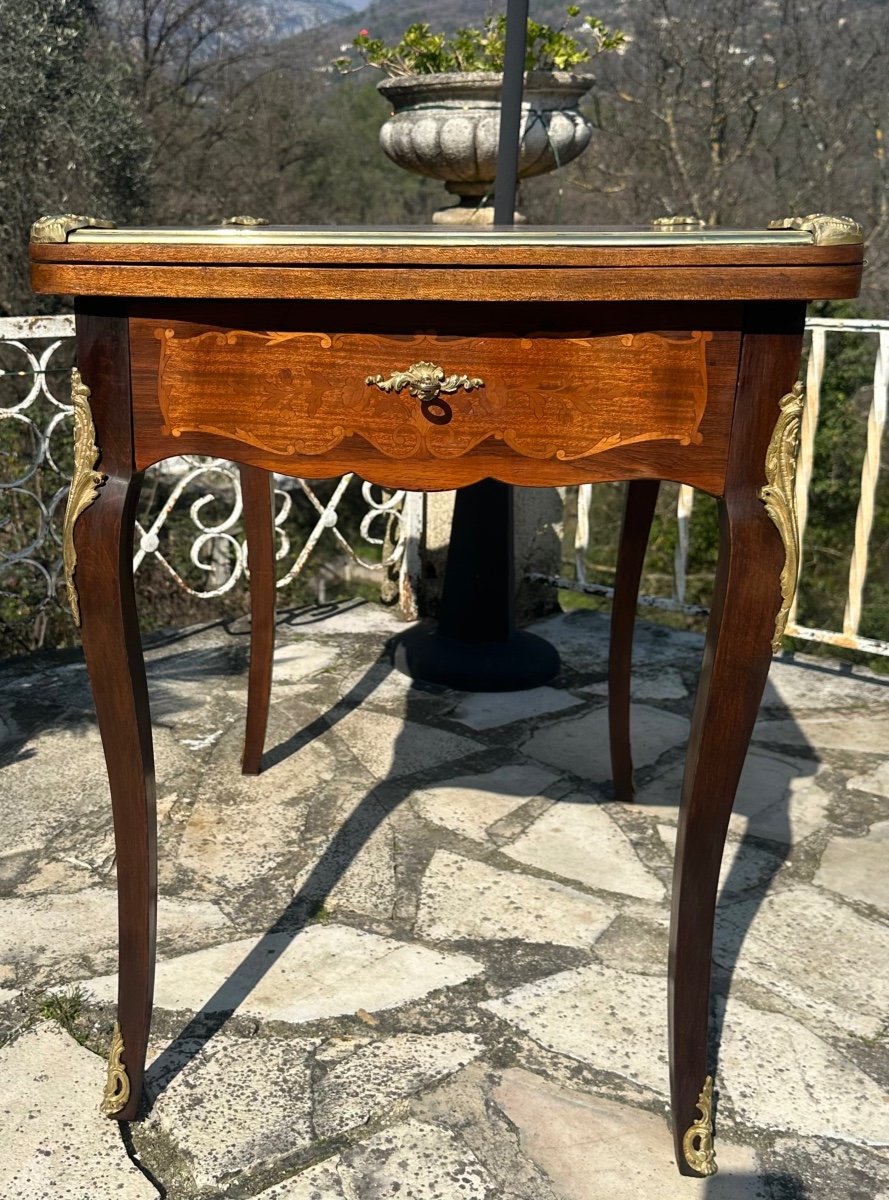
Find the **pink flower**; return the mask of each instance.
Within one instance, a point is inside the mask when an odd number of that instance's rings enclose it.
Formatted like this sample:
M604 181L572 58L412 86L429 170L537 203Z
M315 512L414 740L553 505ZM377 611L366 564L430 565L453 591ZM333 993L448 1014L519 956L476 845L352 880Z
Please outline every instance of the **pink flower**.
M369 31L366 29L361 29L359 32L359 36L364 37L370 36L369 35Z

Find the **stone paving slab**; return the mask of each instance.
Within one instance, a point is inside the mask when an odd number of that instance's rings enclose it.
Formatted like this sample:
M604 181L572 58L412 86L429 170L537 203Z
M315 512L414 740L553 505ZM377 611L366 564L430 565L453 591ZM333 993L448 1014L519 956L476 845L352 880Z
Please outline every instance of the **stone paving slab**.
M557 774L536 764L522 763L500 767L485 773L453 779L439 785L419 789L411 794L411 807L425 819L467 838L481 842L490 842L490 828L529 800L538 796L559 779Z
M441 686L414 680L395 669L385 653L369 663L364 660L356 670L354 656L347 666L346 674L338 678L338 695L348 703L359 703L367 707L387 711L398 717L408 717L422 724L428 715L450 714L459 702L458 695ZM319 690L323 680L315 680L315 687Z
M452 1131L411 1121L403 1126L380 1133L361 1147L343 1156L341 1172L353 1194L358 1197L376 1197L397 1196L399 1200L442 1200L446 1197L462 1200L495 1200L494 1182L482 1163Z
M800 1180L802 1187L797 1193L806 1200L835 1200L841 1196L843 1200L889 1200L889 1158L885 1151L863 1152L850 1143L785 1135L775 1137L773 1141L774 1154L782 1169L775 1174L782 1183L788 1177Z
M117 894L108 888L94 888L83 892L0 899L0 962L11 964L29 963L31 970L25 983L50 983L58 970L86 969L102 970L117 962ZM214 904L163 896L158 903L158 939L161 949L167 952L215 941L231 932L231 923Z
M714 976L719 1176L703 1184L676 1175L665 1121L668 894L682 752L703 639L640 623L633 683L638 804L609 802L604 693L608 617L579 611L539 625L563 650L563 676L537 696L496 701L414 686L381 659L382 638L400 626L371 604L281 615L266 770L242 779L238 766L246 699L247 625L206 627L157 639L147 653L159 764L162 949L155 1020L155 1112L131 1131L133 1145L170 1200L382 1200L572 1200L699 1195L716 1200L874 1200L889 1197L889 1041L884 852L889 815L881 682L819 662L776 659L738 807L731 821ZM101 754L82 663L38 656L0 674L0 709L14 806L0 833L0 943L15 947L0 962L0 1104L7 1061L52 1011L91 1046L106 1041L116 993L113 851ZM71 1160L71 1196L129 1195L93 1183L107 1157L74 1122L80 1154ZM89 1064L88 1083L75 1089L78 1122L95 1112L105 1072L102 1062L57 1028L51 1035ZM18 1141L0 1139L0 1170L23 1170ZM53 1123L42 1159L60 1161L68 1132ZM142 1172L126 1177L138 1197L157 1194ZM115 1125L98 1123L117 1138L113 1163L132 1161ZM87 976L91 987L81 1005L71 984Z
M719 1174L709 1180L680 1177L672 1164L670 1132L663 1116L557 1085L526 1071L514 1068L503 1073L501 1084L493 1090L493 1101L518 1130L521 1147L546 1173L564 1200L772 1200L773 1194L758 1165L754 1148L719 1140Z
M631 701L668 701L685 699L689 694L680 672L675 667L666 667L653 675L635 673L631 680ZM608 680L602 680L582 689L583 693L603 698L608 695Z
M771 707L780 704L796 713L808 710L842 709L866 705L889 705L889 679L859 667L851 668L847 665L803 655L774 658L771 666L763 707Z
M263 1192L256 1200L350 1200L374 1200L397 1196L399 1200L495 1200L494 1182L481 1163L459 1138L450 1131L418 1121L412 1121L379 1133L361 1145L337 1156L332 1165L321 1164L292 1181Z
M522 1151L516 1129L494 1101L493 1091L500 1084L505 1062L495 1066L482 1057L434 1088L414 1098L410 1106L410 1115L420 1122L446 1128L456 1135L484 1165L496 1185L495 1200L507 1197L511 1200L563 1200L553 1188L548 1176ZM502 1047L497 1057L503 1059Z
M889 913L889 821L882 821L869 826L866 836L853 838L835 836L828 841L821 860L821 864L814 878L814 883L835 892L844 897L875 906Z
M302 1023L363 1010L371 1013L398 1006L437 989L461 983L482 970L481 964L464 954L445 953L340 925L312 925L292 937L286 934L267 934L262 939L248 938L157 963L154 1001L158 1007L172 1011L226 1012L235 1009L241 1014L270 1020ZM113 975L84 981L84 986L96 999L107 1002L116 996L117 977Z
M755 901L744 901L723 908L714 949L714 960L782 997L818 1024L831 1026L839 1032L865 1038L878 1036L889 1021L889 927L869 921L829 894L807 886L795 886Z
M330 669L339 659L339 648L330 642L313 642L307 638L299 641L280 644L274 648L272 690L290 685L301 684L305 680Z
M607 707L603 706L578 717L564 719L536 732L521 747L525 753L562 771L567 771L594 783L603 783L611 779L608 732ZM631 720L634 762L637 767L653 764L665 752L681 745L688 738L689 722L685 717L645 705L631 705Z
M761 848L738 840L730 836L725 845L719 876L719 903L738 894L768 885L783 865L784 859ZM675 856L678 830L674 825L658 825L658 832L671 857Z
M0 1195L17 1200L104 1200L113 1196L122 1200L155 1200L161 1194L129 1158L117 1126L99 1113L98 1102L105 1080L105 1062L48 1022L41 1022L0 1052Z
M358 708L341 715L335 711L332 715L338 719L334 727L336 735L377 780L393 779L457 760L484 748L478 741L430 726L423 726L396 716Z
M557 713L577 706L584 701L561 690L551 687L538 687L517 692L485 693L468 694L456 707L451 714L453 719L474 730L480 731L499 727L530 718Z
M176 1145L197 1188L226 1188L256 1168L269 1166L287 1154L307 1149L314 1139L311 1117L311 1055L318 1042L313 1039L282 1039L263 1037L238 1037L222 1031L206 1043L182 1041L147 1068L148 1094L156 1098L144 1132L150 1136L158 1128Z
M354 1192L351 1197L346 1194L339 1168L342 1164L340 1158L336 1155L333 1166L324 1161L291 1179L262 1191L255 1200L353 1200Z
M753 749L747 757L730 821L730 831L741 836L746 835L793 846L827 825L829 795L817 783L817 767L812 762ZM661 821L675 823L678 819L684 764L676 764L639 789L632 810L656 817Z
M4 813L3 856L41 850L73 821L82 820L88 810L107 816L110 800L106 772L97 729L88 727L79 730L53 729L30 739L25 753L3 767Z
M316 1091L314 1124L318 1137L330 1137L366 1123L374 1116L417 1091L457 1071L483 1053L483 1045L477 1037L459 1032L448 1032L435 1035L403 1034L360 1047L351 1055L333 1066L320 1082Z
M513 859L591 887L654 901L661 900L665 894L664 884L643 865L630 841L608 813L607 806L593 801L587 796L573 793L554 804L511 844L503 847L503 852Z
M821 750L850 751L885 755L889 739L889 704L864 710L831 715L820 709L816 713L804 712L796 713L792 719L779 720L761 719L756 723L753 734L753 741L778 745L810 748L817 747Z
M668 1093L666 978L637 974L597 963L582 967L550 976L519 987L498 999L484 1002L482 1007L524 1031L546 1049L570 1056L597 1069L629 1079L661 1097Z
M850 778L847 785L849 789L867 792L885 798L889 798L889 757L881 762L871 770L866 773L856 775Z
M605 670L608 660L610 618L608 614L586 610L574 610L537 621L528 626L529 630L548 640L556 647L563 661L580 670ZM637 621L633 644L633 666L644 669L669 663L687 662L699 665L705 638L699 633L674 630L645 621Z
M309 902L318 901L330 915L346 912L384 920L391 919L397 900L397 870L395 858L395 835L389 824L364 835L359 824L353 830L355 836L332 852L325 841L310 842L307 864L291 878L291 891ZM323 853L326 867L320 878L316 868Z
M593 897L553 882L498 869L488 864L440 850L435 853L424 875L415 930L419 937L435 941L518 939L577 947L592 946L614 917L614 911Z
M254 807L255 797L244 796L248 789L241 783L233 795L202 799L189 806L182 819L182 829L175 856L162 861L169 864L163 875L170 880L174 870L184 874L183 885L193 892L207 896L218 896L220 891L252 885L258 878L271 873L303 846L307 803L286 797L271 797L262 805L263 819L257 824Z
M738 999L731 999L724 1014L720 1055L720 1087L739 1117L755 1126L795 1132L804 1135L876 1146L889 1146L889 1105L886 1090L852 1063L848 1054L842 1053L799 1022L785 1015L752 1008Z

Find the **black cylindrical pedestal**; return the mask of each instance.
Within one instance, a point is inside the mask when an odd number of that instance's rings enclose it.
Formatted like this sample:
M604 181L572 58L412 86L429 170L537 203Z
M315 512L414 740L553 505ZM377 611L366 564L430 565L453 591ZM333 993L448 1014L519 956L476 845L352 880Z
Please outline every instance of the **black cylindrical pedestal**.
M513 492L511 486L489 479L457 491L438 623L422 625L389 642L394 667L413 678L469 691L513 691L538 686L553 678L561 666L557 651L541 637L515 629L515 590L513 540Z

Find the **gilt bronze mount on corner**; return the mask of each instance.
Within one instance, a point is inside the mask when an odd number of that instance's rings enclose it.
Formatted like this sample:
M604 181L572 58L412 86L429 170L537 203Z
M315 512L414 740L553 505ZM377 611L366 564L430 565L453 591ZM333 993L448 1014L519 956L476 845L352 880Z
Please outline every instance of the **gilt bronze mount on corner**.
M125 1049L121 1029L119 1023L115 1023L109 1055L107 1078L100 1110L107 1116L114 1116L124 1108L130 1098L130 1084L126 1069L122 1059Z
M75 577L77 558L74 540L74 529L79 516L93 503L106 477L95 468L100 456L89 400L90 390L82 381L78 368L73 368L72 373L71 398L74 409L74 468L65 511L63 526L63 561L69 605L76 625L80 627L80 607Z
M36 244L61 244L66 242L69 234L74 231L87 228L110 230L116 228L114 222L105 219L68 213L43 216L32 224L30 235L30 242Z
M821 213L798 217L784 218L770 222L768 226L769 230L795 230L811 232L815 244L819 246L853 244L862 243L863 233L861 225L850 217Z
M714 1081L712 1076L707 1076L697 1104L701 1117L692 1123L684 1135L682 1144L685 1160L690 1167L701 1176L711 1176L718 1172L713 1144L714 1131L712 1114Z
M760 498L766 506L766 511L779 531L785 550L785 561L780 580L782 601L776 619L772 648L775 653L779 652L796 589L799 570L800 544L795 492L795 479L800 427L805 403L804 385L798 381L780 401L780 411L767 453L765 468L767 484L760 489Z

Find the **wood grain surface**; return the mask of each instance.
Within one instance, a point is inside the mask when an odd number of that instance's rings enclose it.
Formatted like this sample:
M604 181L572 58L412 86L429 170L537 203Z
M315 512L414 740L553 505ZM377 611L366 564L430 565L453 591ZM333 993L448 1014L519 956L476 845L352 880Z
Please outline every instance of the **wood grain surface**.
M702 441L699 426L708 402L707 345L713 334L695 330L682 337L652 332L590 338L446 339L430 333L399 336L239 330L187 333L162 324L152 331L160 346L157 396L166 435L207 432L239 440L282 457L323 455L349 438L358 438L387 458L421 460L458 458L490 439L501 441L521 456L572 461L631 443L670 440L685 446ZM440 366L456 390L439 394L424 405L406 384L392 381L420 363Z
M626 490L623 520L618 549L611 614L608 675L608 725L614 799L623 803L633 802L635 788L630 738L632 653L636 611L643 567L660 487L660 480L631 480Z
M34 263L85 264L189 265L288 266L360 266L463 267L526 267L544 269L569 267L672 268L683 266L820 266L862 263L862 244L843 245L726 243L665 245L655 244L582 246L567 244L531 245L509 240L499 245L448 245L446 233L437 244L257 245L245 240L237 244L173 244L122 242L32 244L29 252Z
M447 306L375 305L373 321L358 306L221 306L215 323L182 320L182 307L163 320L150 311L131 320L136 460L142 466L179 453L213 453L268 470L313 477L355 472L386 486L450 488L491 476L509 482L563 483L654 474L683 479L718 494L723 479L740 338L739 306L699 306L628 306L621 322L614 312L573 305L537 311L542 324L535 329L530 311L518 323L512 306L476 305L462 316ZM367 383L368 376L389 377L419 361L433 361L447 373L483 379L484 387L445 396L448 420L437 424L407 390L386 393ZM694 328L704 318L717 328ZM667 328L650 327L661 316Z
M273 476L268 472L242 465L240 471L244 529L247 545L251 619L247 711L242 760L242 774L255 775L260 772L270 707L275 633L276 577Z
M676 266L618 265L616 253L614 261L595 266L461 267L320 266L210 265L122 265L32 262L31 283L37 293L107 296L225 299L386 300L395 296L426 300L472 301L482 297L491 301L632 300L757 300L786 299L813 300L852 297L859 293L861 261L843 264L791 265L785 264Z

